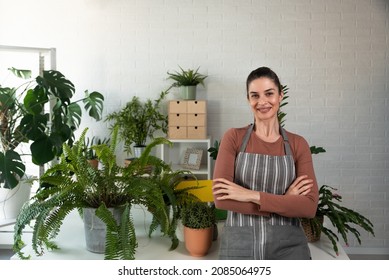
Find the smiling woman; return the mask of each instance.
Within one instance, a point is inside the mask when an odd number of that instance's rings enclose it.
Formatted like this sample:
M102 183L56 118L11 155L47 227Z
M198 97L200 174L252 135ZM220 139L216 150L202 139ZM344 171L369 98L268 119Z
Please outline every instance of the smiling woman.
M254 116L254 124L239 128L231 128L223 136L216 161L214 173L213 192L216 208L228 210L228 214L221 240L219 255L220 259L310 259L311 255L305 235L300 226L299 217L313 217L316 211L318 196L318 190L309 146L303 137L289 132L282 128L278 116L278 112L284 95L281 84L276 74L270 68L262 67L251 72L247 79L247 99ZM281 245L279 240L283 241Z

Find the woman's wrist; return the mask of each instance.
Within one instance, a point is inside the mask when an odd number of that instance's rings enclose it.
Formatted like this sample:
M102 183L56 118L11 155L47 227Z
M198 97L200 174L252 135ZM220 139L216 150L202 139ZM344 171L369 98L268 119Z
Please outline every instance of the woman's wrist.
M252 193L251 202L252 202L259 205L261 204L260 201L260 192L258 191L252 191Z

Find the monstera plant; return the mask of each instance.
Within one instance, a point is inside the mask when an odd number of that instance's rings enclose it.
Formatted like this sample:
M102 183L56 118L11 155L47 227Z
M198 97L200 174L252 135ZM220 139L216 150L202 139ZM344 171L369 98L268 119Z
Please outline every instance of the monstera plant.
M54 70L44 71L42 75L31 80L31 71L9 68L10 71L24 81L17 87L0 86L0 183L3 188L12 189L18 185L19 181L25 174L25 165L19 145L23 142L30 144L30 154L33 164L42 165L61 155L63 144L67 142L71 145L74 140L74 132L80 125L82 114L82 110L79 103L83 103L87 113L96 120L100 120L103 107L104 96L96 91L90 93L85 90L85 96L77 101L73 101L75 90L74 84L60 72Z

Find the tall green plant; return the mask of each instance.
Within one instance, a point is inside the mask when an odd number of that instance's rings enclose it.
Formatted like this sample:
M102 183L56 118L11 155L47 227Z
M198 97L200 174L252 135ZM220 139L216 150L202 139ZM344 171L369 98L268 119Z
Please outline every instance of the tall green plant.
M6 87L0 86L0 138L1 142L0 153L0 182L7 188L11 189L15 187L25 172L25 165L21 157L20 151L16 150L21 142L31 143L30 147L32 162L38 165L42 165L62 154L62 146L65 142L72 146L74 139L74 132L80 125L82 114L80 103L84 103L84 109L94 120L100 120L102 112L104 99L103 95L95 91L90 93L85 90L85 97L76 101L72 101L75 90L73 83L64 76L61 72L52 70L43 72L42 76L31 79L31 70L8 69L19 78L27 80L17 87ZM45 108L50 104L55 104L49 110Z
M287 114L283 111L282 112L282 108L288 104L288 102L286 101L289 97L288 94L289 88L285 85L281 85L281 91L283 92L283 96L282 103L281 101L280 107L277 114L278 119L281 126L284 126L285 120L286 122L285 118Z

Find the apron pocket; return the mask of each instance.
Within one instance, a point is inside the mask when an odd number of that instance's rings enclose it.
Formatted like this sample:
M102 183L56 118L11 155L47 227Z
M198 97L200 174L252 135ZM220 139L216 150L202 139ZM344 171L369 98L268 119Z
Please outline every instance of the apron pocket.
M282 260L307 260L311 259L311 256L306 237L303 231L300 227L296 226L288 225L278 225L272 226L268 225L267 228L267 237L268 241L266 245L266 259L275 260L273 259Z
M219 253L219 259L229 259L242 260L253 259L253 227L249 226L245 226L241 227L237 226L225 226L221 235L221 241Z

